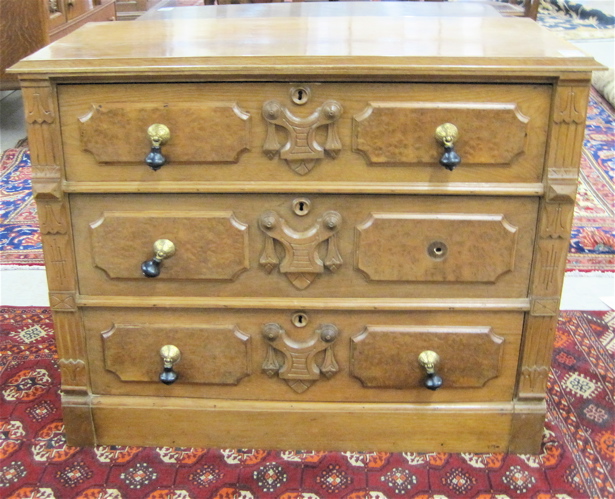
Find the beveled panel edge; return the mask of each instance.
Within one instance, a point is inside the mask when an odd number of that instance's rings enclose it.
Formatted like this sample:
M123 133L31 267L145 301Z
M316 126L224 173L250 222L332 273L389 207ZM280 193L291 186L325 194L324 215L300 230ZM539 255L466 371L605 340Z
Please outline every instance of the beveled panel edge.
M374 194L477 195L502 196L542 196L546 192L543 183L471 183L467 182L451 183L407 183L359 182L302 182L298 183L270 182L207 182L203 181L185 182L166 181L162 182L112 182L66 181L63 185L63 191L69 193L233 193L237 192L246 193L323 193L342 194L351 193Z
M526 298L498 299L411 299L365 298L357 299L307 298L250 298L178 297L97 296L87 295L77 295L77 305L83 307L153 308L191 308L214 309L297 309L342 310L397 311L423 310L472 311L513 311L525 312L530 310L530 300Z

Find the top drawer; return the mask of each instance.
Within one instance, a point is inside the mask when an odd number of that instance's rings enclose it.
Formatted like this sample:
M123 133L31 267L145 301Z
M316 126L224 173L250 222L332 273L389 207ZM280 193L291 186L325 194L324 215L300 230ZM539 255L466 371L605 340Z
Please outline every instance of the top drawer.
M344 182L385 183L398 184L471 182L492 183L541 183L550 101L550 85L404 84L370 84L200 83L173 84L59 85L60 107L67 181L110 182L125 181L145 183L168 182L272 182L284 189L300 188L302 182L337 185ZM437 127L447 123L454 124L459 133L452 146L462 162L451 172L439 163L447 147L436 139ZM144 161L154 145L147 129L154 124L166 125L170 137L159 147L166 164L154 172Z

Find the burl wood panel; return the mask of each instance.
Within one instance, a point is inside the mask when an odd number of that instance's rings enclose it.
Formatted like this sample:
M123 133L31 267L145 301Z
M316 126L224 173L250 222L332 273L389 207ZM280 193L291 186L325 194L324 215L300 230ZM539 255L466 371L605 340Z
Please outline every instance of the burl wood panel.
M177 384L194 383L225 385L235 385L250 374L251 364L251 338L232 325L215 325L207 324L190 326L182 325L140 324L115 324L111 329L102 333L105 369L113 373L124 382L159 382L159 376L163 369L163 363L159 353L161 347L168 344L175 345L181 351L181 358L174 366L174 371L178 373Z
M359 379L366 388L394 388L401 389L419 385L425 376L424 369L419 365L418 358L421 351L430 350L435 351L441 359L435 370L443 379L443 388L480 387L500 373L504 338L494 335L490 327L479 327L471 328L451 326L442 327L369 326L352 338L351 349L351 374Z
M247 226L236 219L232 212L144 212L104 212L100 219L91 224L91 251L94 265L103 270L111 278L121 278L125 279L142 278L141 263L154 257L152 246L157 239L169 239L176 245L176 254L162 262L162 270L157 280L177 279L188 280L194 279L225 280L234 280L241 273L249 269L248 241Z
M519 155L525 153L526 147L529 117L522 114L516 104L507 102L486 104L475 103L419 102L408 104L401 102L380 102L374 101L361 113L354 117L353 150L362 153L370 165L377 165L394 163L408 165L438 162L443 152L443 147L434 138L437 127L445 123L453 123L459 131L459 137L455 142L455 150L460 156L463 165L470 164L510 166Z
M357 227L356 267L362 271L370 281L436 281L459 282L496 282L502 274L513 271L514 267L518 228L511 225L502 215L374 213L363 223Z
M307 215L296 215L292 207L296 196L267 194L199 195L75 195L71 197L81 294L119 296L301 297L466 298L526 298L536 218L537 199L523 198L436 196L307 195L312 207ZM280 268L270 269L260 263L270 239L258 225L262 215L273 210L298 234L313 229L326 212L336 211L341 216L335 247L343 264L326 268L304 289L297 288ZM416 273L417 285L409 286L405 280L411 271L410 265L420 257L406 253L413 250L417 234L409 230L404 215L425 216L439 228L438 216L451 221L445 234L433 230L431 235L445 241L450 237L448 256L439 261L434 261L434 276L442 263L449 281L423 280L432 277L426 273ZM378 259L369 271L387 273L389 268L407 270L392 276L397 279L384 282L366 279L364 272L352 263L356 251L365 251L364 243L358 240L356 231L374 212L391 218L391 229L373 234L384 239L378 242ZM174 241L177 248L175 256L163 261L160 278L145 278L140 273L141 263L154 257L151 249L155 240L165 237ZM484 272L472 266L494 267L493 277L504 270L489 260L510 262L514 252L514 266L493 282L456 282L454 287L447 284L460 276L472 280L472 272ZM496 217L496 221L476 222L479 227L486 226L486 230L472 230L471 242L465 242L465 233L469 223L464 219ZM328 262L329 243L312 248L323 263ZM274 250L279 263L286 258L282 246L276 240ZM416 246L417 255L425 255L430 238ZM101 266L123 277L112 279L94 263ZM446 264L450 257L459 268L454 270ZM226 213L221 219L207 213ZM243 258L245 248L249 248L246 265ZM517 228L516 234L510 231L508 224ZM227 280L246 267L234 280ZM473 256L475 250L484 261ZM487 253L479 245L490 248Z
M335 183L363 182L365 186L373 182L392 183L398 186L403 183L456 184L468 182L519 183L541 183L551 92L550 85L508 85L432 83L390 83L375 85L363 83L304 83L311 96L303 106L292 103L290 92L297 83L168 83L156 85L133 84L95 85L62 85L59 90L62 113L62 128L66 150L68 180L78 182L135 182L133 189L148 189L147 183L168 182L186 184L220 182L225 184L259 182L279 182L281 187L300 187L301 183L312 181L335 188ZM370 168L362 154L352 151L354 116L360 115L372 101L398 103L402 105L457 106L461 103L478 103L478 107L505 104L514 107L515 111L504 112L520 123L516 113L529 118L526 126L527 136L523 153L516 156L509 166L464 163L451 173L432 159L408 168L393 164ZM270 160L264 148L267 142L269 124L262 115L264 105L273 99L299 119L306 119L331 100L344 108L334 126L341 150L332 155L327 154L308 172L296 173L279 154ZM145 131L149 125L165 118L165 112L174 120L169 126L172 138L161 150L169 156L169 163L155 173L142 162L150 148ZM119 121L105 119L105 126L96 127L107 139L92 137L87 140L100 141L96 154L106 154L110 163L100 164L92 154L84 151L80 135L82 118L92 112L93 104L112 111ZM215 163L212 150L228 149L227 155L236 155L239 149L234 145L247 124L232 113L230 102L250 118L250 135L244 151L235 163ZM218 120L213 130L198 124L202 114L221 106L228 119ZM471 140L472 132L462 123L456 124L464 130L465 150L482 149L479 139ZM314 139L325 148L327 144L327 125L316 130ZM435 129L424 132L429 135L425 147L417 142L415 147L437 149L437 144L432 135ZM286 131L276 126L276 142L283 145L288 139ZM507 151L509 142L507 136L501 145L492 142L494 151L501 147ZM387 125L385 134L405 125L394 123ZM408 137L401 142L407 145L416 142ZM189 114L174 113L174 109L183 109ZM176 154L186 155L179 161ZM179 151L180 140L184 147Z
M128 308L84 308L87 335L88 362L92 370L92 391L96 394L139 395L246 400L270 400L374 403L379 402L456 402L510 400L515 386L523 316L520 312L441 312L410 311L388 312L299 309L275 310L229 308L225 309ZM424 387L419 373L403 382L391 371L392 385L377 389L366 388L353 373L353 338L365 333L366 328L402 335L399 331L422 331L422 334L407 334L398 341L379 343L377 331L361 348L361 355L374 355L374 370L400 371L402 379L417 362L419 345L441 351L446 375L456 380L454 385L446 384L434 393ZM331 324L337 331L337 337L329 345L329 359L326 349L314 353L313 360L319 368L336 375L328 377L323 373L308 389L299 393L289 387L286 380L275 374L270 377L271 343L263 335L263 326L274 322L285 330L286 340L294 345L305 345ZM251 372L236 385L225 386L196 381L206 379L209 364L217 364L210 356L207 338L199 332L217 328L227 334L222 358L244 358L249 355L247 372ZM182 352L182 359L176 365L177 372L189 377L187 382L178 381L168 387L157 380L163 365L157 350L166 343L175 344ZM103 338L120 325L119 335L113 347L114 364L124 366L138 382L124 381L109 369L109 347ZM301 310L307 327L296 327L291 317ZM237 330L250 339L250 351L233 335ZM445 345L450 333L459 348L455 351ZM135 327L128 340L124 340L128 330L125 325ZM414 345L403 342L414 338ZM277 361L284 360L280 353Z
M169 166L175 163L196 162L209 163L213 162L230 163L237 162L242 153L249 149L250 123L250 114L243 112L235 103L229 102L204 103L198 102L183 104L162 102L142 103L135 105L124 103L99 103L93 101L90 112L80 118L80 136L83 150L90 152L99 163L143 163L151 144L147 132L150 125L163 124L169 128L171 137L161 148Z

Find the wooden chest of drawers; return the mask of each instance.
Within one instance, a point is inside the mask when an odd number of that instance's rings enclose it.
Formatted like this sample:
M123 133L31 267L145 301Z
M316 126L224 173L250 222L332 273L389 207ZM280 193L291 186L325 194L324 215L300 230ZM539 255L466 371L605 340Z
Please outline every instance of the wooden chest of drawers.
M88 26L20 63L38 203L63 380L63 409L70 444L94 444L308 448L336 450L489 451L537 452L545 413L544 398L573 209L591 70L599 68L595 62L526 19L359 16L196 20Z

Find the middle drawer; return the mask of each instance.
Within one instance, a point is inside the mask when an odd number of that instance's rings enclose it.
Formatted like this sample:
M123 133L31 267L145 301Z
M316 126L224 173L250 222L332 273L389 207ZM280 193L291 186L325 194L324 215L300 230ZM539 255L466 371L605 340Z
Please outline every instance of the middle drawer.
M155 296L270 297L512 298L526 298L530 269L538 200L533 198L463 197L446 196L310 195L75 195L70 200L81 295ZM166 248L157 254L153 247L157 241L166 241Z

